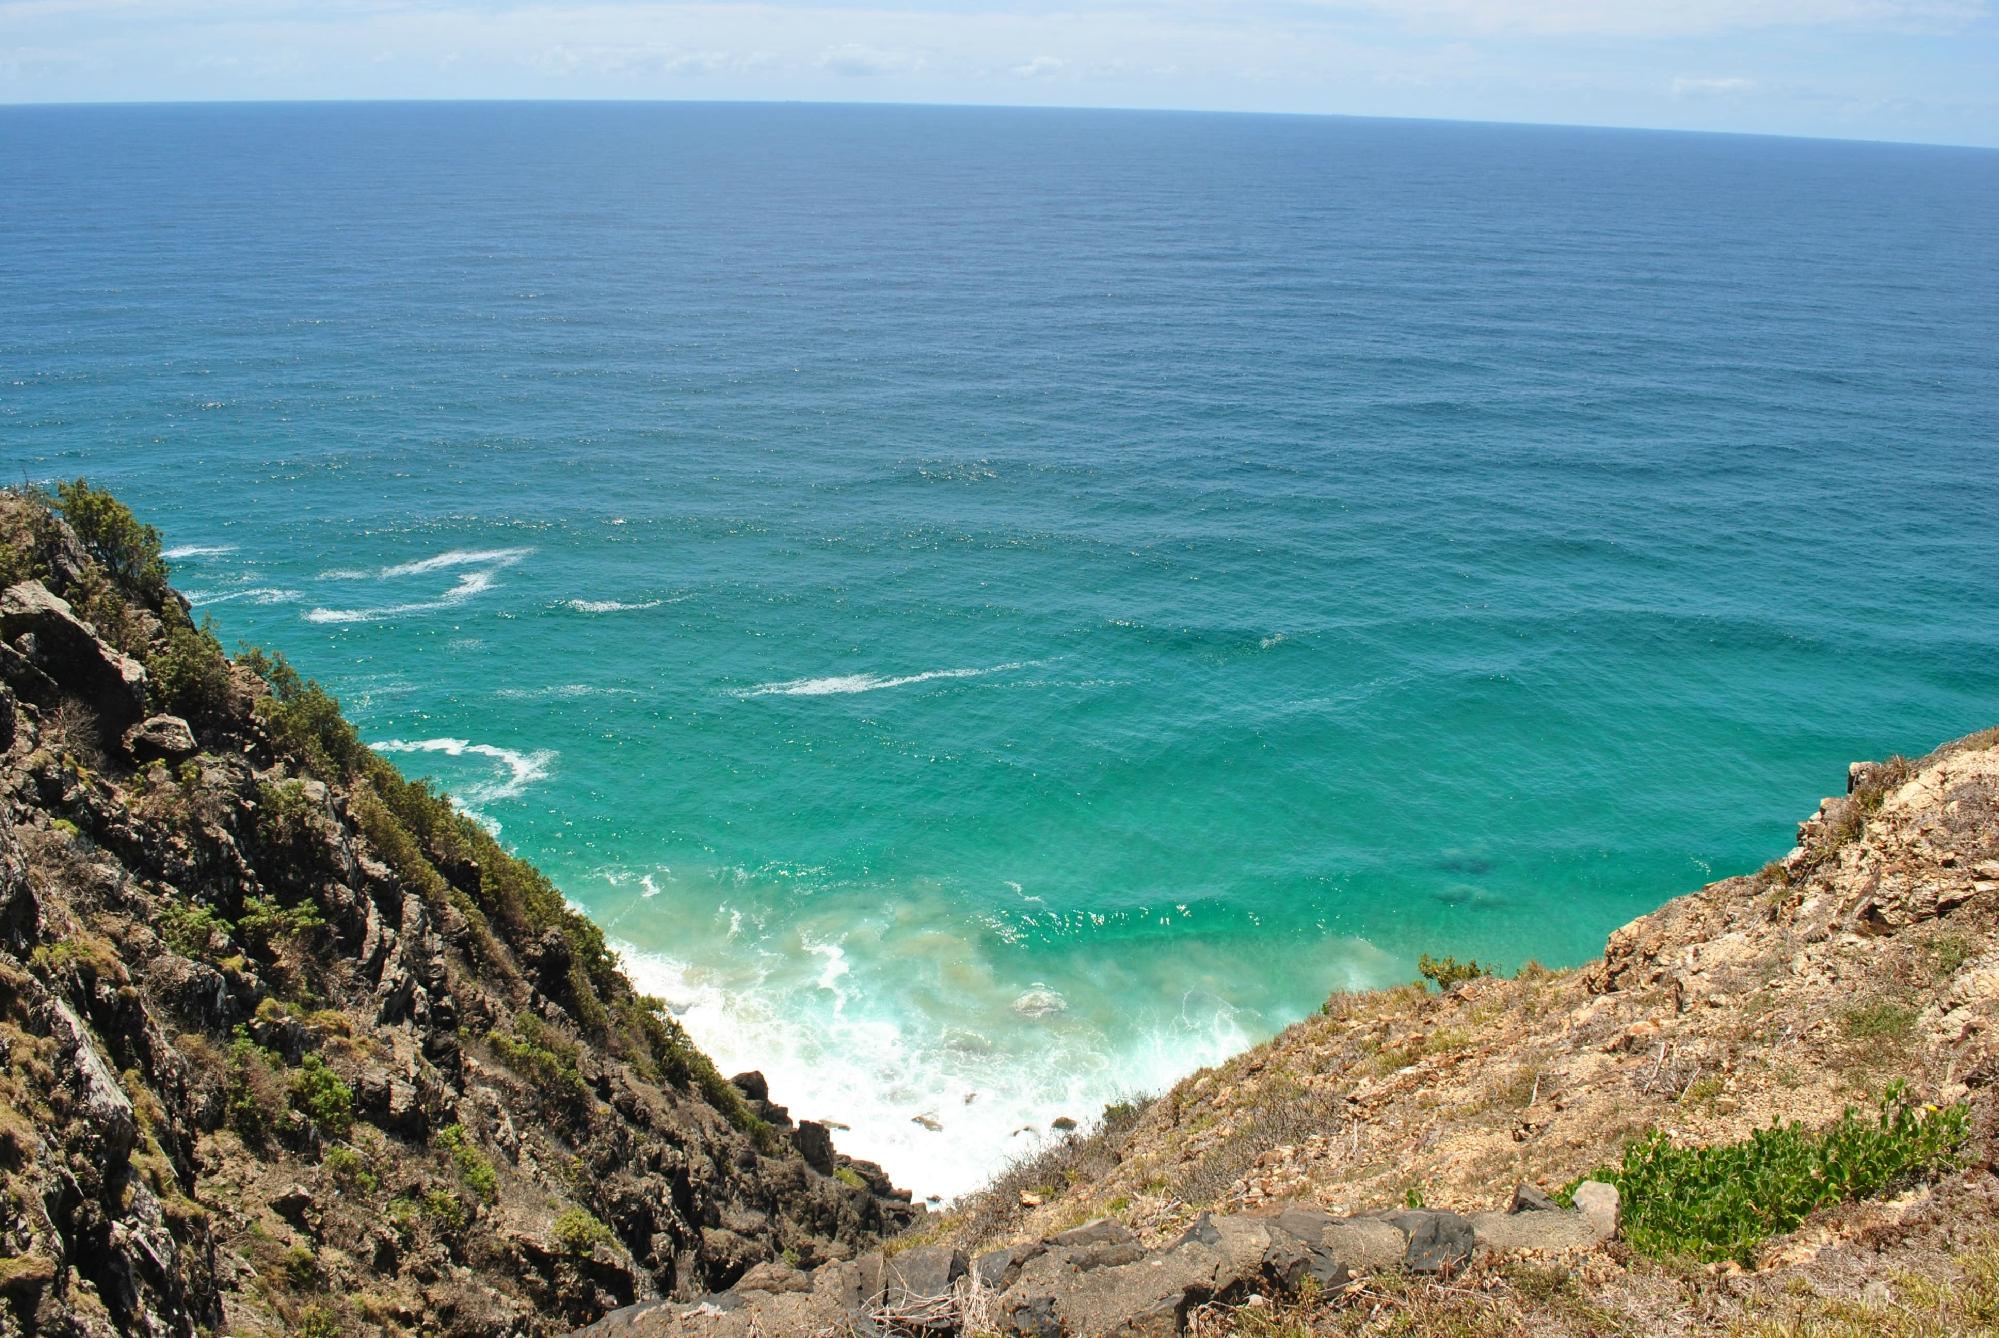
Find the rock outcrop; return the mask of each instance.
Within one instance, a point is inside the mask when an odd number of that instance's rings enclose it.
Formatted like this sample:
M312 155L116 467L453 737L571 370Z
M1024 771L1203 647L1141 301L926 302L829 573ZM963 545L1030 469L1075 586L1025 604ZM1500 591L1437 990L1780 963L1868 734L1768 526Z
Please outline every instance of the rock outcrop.
M633 1302L706 1294L786 1261L807 1266L854 1257L922 1215L869 1164L847 1174L825 1131L726 1084L657 1003L634 992L596 932L540 876L359 745L330 700L274 660L230 664L165 585L155 542L119 508L79 535L35 499L0 494L0 1150L0 1334L560 1333Z
M1178 1338L1202 1306L1332 1293L1359 1275L1393 1269L1412 1274L1450 1275L1483 1250L1555 1256L1600 1245L1616 1231L1616 1190L1590 1181L1577 1190L1591 1208L1564 1209L1528 1186L1517 1192L1508 1208L1467 1217L1446 1210L1410 1209L1342 1219L1310 1203L1274 1205L1254 1212L1220 1216L1203 1212L1178 1238L1148 1248L1127 1226L1107 1218L1050 1237L969 1256L954 1245L933 1245L824 1265L813 1271L758 1269L725 1292L684 1303L660 1302L621 1310L583 1331L585 1338L784 1338L826 1333L1002 1334L1020 1338Z

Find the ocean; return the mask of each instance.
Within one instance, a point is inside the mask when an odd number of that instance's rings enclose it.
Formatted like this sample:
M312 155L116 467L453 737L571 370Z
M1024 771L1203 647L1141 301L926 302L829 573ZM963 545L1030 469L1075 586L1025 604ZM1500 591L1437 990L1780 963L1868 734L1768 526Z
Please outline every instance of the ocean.
M1587 960L1612 928L1676 894L1775 858L1850 759L1917 751L1999 718L1999 152L1567 128L1227 115L785 105L353 104L0 109L0 458L11 481L91 475L162 529L178 582L225 640L275 646L337 694L370 743L440 785L593 916L726 1071L758 1066L795 1115L839 1121L842 1149L879 1160L920 1195L955 1195L1073 1120L1243 1048L1343 991L1409 980L1423 951L1513 968Z

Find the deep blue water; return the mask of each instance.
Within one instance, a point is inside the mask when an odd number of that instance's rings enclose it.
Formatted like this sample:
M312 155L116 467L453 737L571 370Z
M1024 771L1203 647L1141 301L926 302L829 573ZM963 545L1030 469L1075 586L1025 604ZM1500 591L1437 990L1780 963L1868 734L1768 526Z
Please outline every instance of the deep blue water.
M1619 131L1246 116L849 107L507 104L0 109L0 459L9 478L92 474L165 531L179 582L234 640L272 644L337 691L368 738L442 783L601 920L725 1065L764 1066L795 1110L855 1125L843 1141L928 1192L957 1190L1048 1123L1220 1056L1351 987L1408 978L1419 951L1572 964L1665 897L1773 858L1850 758L1920 750L1999 718L1999 153Z

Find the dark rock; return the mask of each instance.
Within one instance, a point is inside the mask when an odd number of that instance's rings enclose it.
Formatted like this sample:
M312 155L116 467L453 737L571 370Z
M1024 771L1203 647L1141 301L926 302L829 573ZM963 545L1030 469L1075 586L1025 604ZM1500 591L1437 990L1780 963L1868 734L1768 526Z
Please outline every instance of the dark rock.
M1028 1250L1035 1247L1014 1246L991 1251L980 1255L972 1262L971 1271L983 1289L993 1292L1002 1292L1017 1279L1021 1264L1025 1262Z
M1056 1308L1055 1296L1046 1292L1009 1299L1003 1303L1002 1325L1004 1333L1022 1338L1063 1338L1064 1329Z
M1284 1294L1296 1294L1310 1281L1323 1293L1346 1285L1352 1275L1348 1265L1324 1248L1285 1233L1273 1232L1271 1243L1267 1248L1262 1262L1265 1276L1273 1287Z
M825 1124L805 1119L791 1132L791 1142L809 1166L823 1175L831 1175L835 1169L834 1151L830 1133Z
M769 1090L766 1078L760 1071L748 1071L734 1076L730 1080L747 1101L762 1102L769 1100Z
M899 1294L905 1299L929 1299L943 1297L951 1292L953 1284L968 1272L968 1263L963 1251L943 1246L931 1246L907 1250L888 1259L885 1271L888 1279L889 1300L894 1304Z
M294 1183L278 1193L270 1201L272 1209L281 1217L302 1230L309 1229L308 1221L315 1204L314 1195L302 1185Z
M143 713L148 676L138 662L101 641L90 626L77 618L68 603L48 591L39 581L26 581L8 588L0 597L0 635L19 644L22 637L32 637L34 664L52 679L80 694L96 712L105 737L114 738Z
M1180 1237L1174 1242L1175 1246L1191 1243L1196 1243L1211 1246L1218 1246L1221 1242L1221 1236L1214 1224L1214 1215L1210 1212L1202 1212Z
M1507 1211L1514 1214L1533 1211L1560 1211L1560 1205L1551 1197L1537 1187L1524 1182L1517 1185Z
M1418 1209L1393 1214L1386 1219L1406 1235L1407 1243L1403 1264L1408 1271L1422 1273L1435 1273L1453 1270L1468 1260L1477 1242L1471 1222L1456 1213L1439 1210Z
M1120 1222L1106 1218L1052 1236L1048 1242L1051 1246L1070 1248L1125 1245L1137 1243L1138 1237Z

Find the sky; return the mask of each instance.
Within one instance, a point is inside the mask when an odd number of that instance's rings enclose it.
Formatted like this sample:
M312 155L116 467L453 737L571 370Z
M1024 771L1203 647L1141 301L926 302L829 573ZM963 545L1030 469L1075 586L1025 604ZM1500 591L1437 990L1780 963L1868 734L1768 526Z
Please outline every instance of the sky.
M1999 0L1110 0L880 0L866 4L826 0L688 3L629 0L0 0L0 103L302 99L498 98L842 101L1180 108L1570 123L1999 145Z

